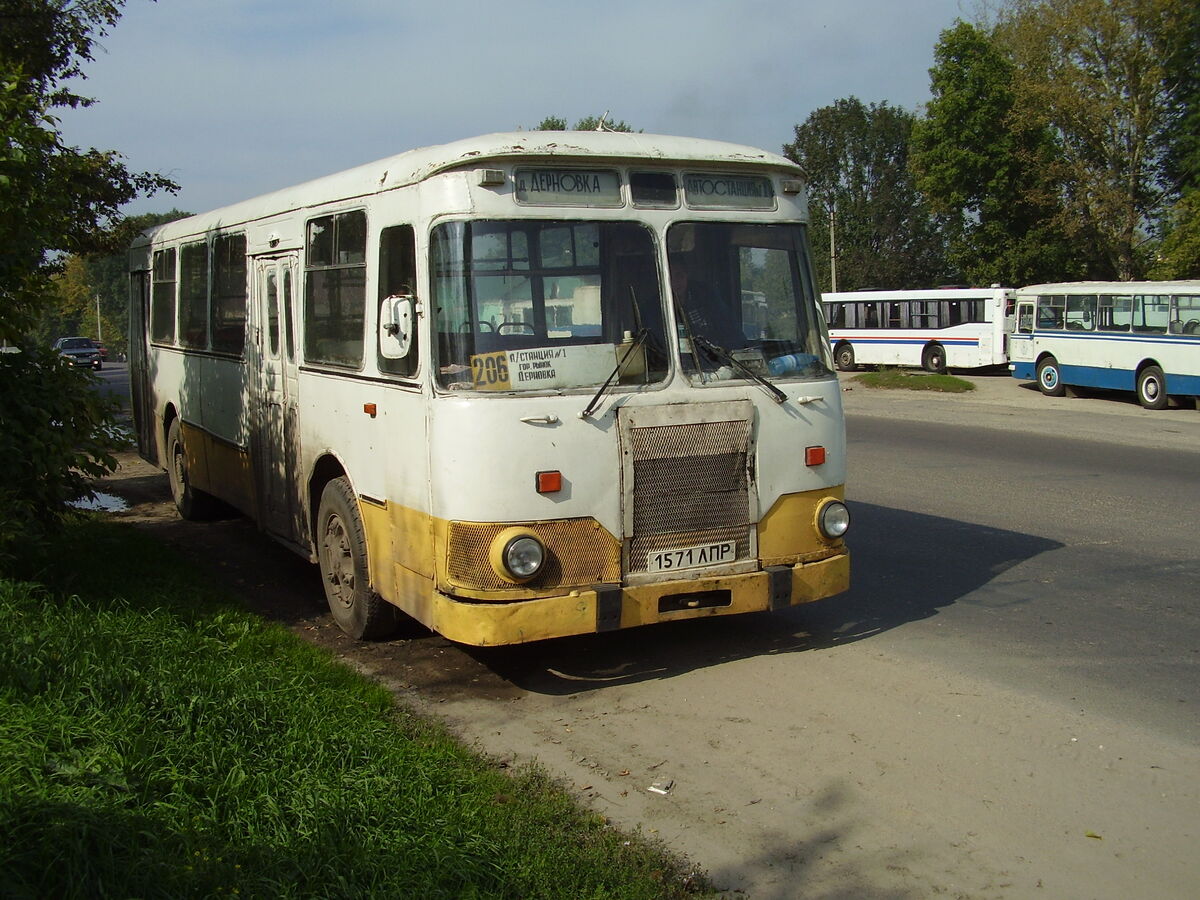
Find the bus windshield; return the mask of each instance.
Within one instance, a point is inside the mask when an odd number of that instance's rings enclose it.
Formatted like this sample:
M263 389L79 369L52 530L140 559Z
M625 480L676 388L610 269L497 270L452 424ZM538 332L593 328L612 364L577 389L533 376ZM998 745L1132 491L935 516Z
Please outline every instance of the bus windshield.
M679 223L670 228L667 239L673 301L683 350L685 370L697 381L742 377L745 371L765 377L824 376L832 371L827 344L815 309L813 289L805 274L803 226L718 223Z
M620 384L660 383L667 376L668 362L654 241L648 228L634 223L579 221L449 221L434 228L431 241L432 295L436 314L438 383L444 388L457 390L520 391L590 388L604 383L621 363Z

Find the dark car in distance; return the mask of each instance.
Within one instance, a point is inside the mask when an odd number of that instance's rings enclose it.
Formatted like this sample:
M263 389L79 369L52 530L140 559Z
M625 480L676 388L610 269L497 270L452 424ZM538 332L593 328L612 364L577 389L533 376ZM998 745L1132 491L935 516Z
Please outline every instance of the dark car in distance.
M77 367L88 367L98 370L102 368L102 359L100 351L92 339L84 337L65 337L57 340L54 345L55 350Z

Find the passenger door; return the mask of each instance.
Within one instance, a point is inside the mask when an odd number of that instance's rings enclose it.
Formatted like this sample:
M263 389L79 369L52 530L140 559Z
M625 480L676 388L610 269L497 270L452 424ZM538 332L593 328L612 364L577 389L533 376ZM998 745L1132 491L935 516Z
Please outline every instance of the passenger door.
M1016 308L1016 319L1014 331L1009 335L1008 345L1009 364L1033 363L1033 337L1035 308L1033 301L1019 301Z
M150 300L150 271L136 271L131 274L128 371L130 385L133 416L135 422L138 451L142 458L158 466L159 462L156 434L155 401L148 366L148 331Z
M296 542L304 542L305 531L298 479L299 443L298 414L298 381L294 304L298 256L288 255L256 259L254 275L257 322L255 348L258 359L252 432L262 525L267 531Z

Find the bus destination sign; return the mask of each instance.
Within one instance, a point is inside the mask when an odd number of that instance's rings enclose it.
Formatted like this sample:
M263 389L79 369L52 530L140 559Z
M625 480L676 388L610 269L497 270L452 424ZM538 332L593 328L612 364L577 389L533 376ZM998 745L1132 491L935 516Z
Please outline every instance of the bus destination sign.
M684 176L685 195L689 206L704 208L775 209L775 194L771 180L767 177L718 174L691 173Z
M618 174L614 171L549 168L521 169L516 171L516 197L519 203L535 205L605 207L618 207L622 205L621 186Z

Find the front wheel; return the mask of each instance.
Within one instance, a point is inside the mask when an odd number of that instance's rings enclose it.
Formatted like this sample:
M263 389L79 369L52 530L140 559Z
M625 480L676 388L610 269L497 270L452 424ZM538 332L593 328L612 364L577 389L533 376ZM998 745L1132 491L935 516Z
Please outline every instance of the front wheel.
M399 624L400 611L371 590L369 582L366 536L356 500L346 477L330 480L322 492L317 521L317 535L319 564L327 601L334 619L340 628L352 638L369 640L388 637Z
M1168 400L1168 396L1165 389L1164 372L1157 366L1148 366L1140 372L1137 379L1136 390L1138 401L1145 409L1160 410L1166 407Z
M1040 361L1037 366L1037 379L1039 388L1044 395L1054 397L1061 397L1065 395L1065 387L1061 381L1061 376L1057 360L1051 356Z
M855 368L855 356L853 348L849 343L841 343L836 349L834 354L836 367L842 371L853 371Z
M946 370L946 357L944 348L939 344L934 343L927 346L923 352L922 359L922 367L928 372L936 374L945 374Z

